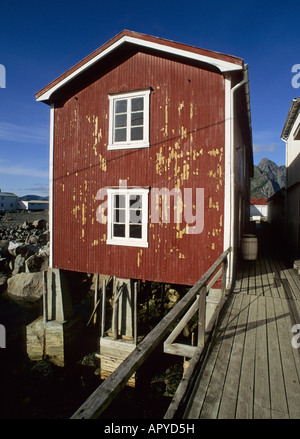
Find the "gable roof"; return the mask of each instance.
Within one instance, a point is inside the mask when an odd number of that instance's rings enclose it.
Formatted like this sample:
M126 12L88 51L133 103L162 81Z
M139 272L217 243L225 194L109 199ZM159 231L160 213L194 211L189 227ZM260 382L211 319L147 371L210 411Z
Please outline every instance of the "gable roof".
M267 205L267 198L251 198L250 203L252 205Z
M53 93L71 81L83 72L124 44L128 44L161 52L163 54L169 54L184 58L209 64L215 67L221 72L226 72L243 69L243 60L237 57L199 48L192 46L135 32L124 30L85 58L42 89L36 93L36 100L46 102L50 100Z
M286 140L289 136L299 112L300 108L300 99L299 97L293 99L291 104L289 110L283 129L281 134L281 138L282 140Z

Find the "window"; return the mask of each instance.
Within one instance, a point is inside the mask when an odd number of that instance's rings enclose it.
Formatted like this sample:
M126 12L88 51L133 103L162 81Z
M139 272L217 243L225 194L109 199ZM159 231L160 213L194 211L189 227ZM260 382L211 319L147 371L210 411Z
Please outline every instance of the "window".
M145 90L126 93L109 95L110 104L109 115L109 142L108 149L119 149L134 148L149 147L149 101L150 89Z
M108 199L108 236L107 243L110 244L143 247L148 247L147 236L148 212L148 194L149 190L140 188L136 189L129 189L107 189Z

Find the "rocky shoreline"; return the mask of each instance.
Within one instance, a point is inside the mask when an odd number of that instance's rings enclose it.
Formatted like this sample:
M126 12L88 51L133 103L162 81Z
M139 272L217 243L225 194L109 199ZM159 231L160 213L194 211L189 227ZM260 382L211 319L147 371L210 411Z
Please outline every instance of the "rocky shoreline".
M34 301L39 300L43 292L43 286L42 271L47 269L49 265L49 240L48 211L41 212L7 212L0 217L0 293L7 293L9 296L29 301Z
M56 366L46 359L41 361L34 362L29 359L26 352L26 326L42 315L43 271L47 269L49 262L49 239L48 212L16 212L0 215L0 323L6 327L6 349L0 349L0 419L65 419L71 416L100 383L99 372L99 361L94 357L99 347L99 327L84 326L72 363L68 366L63 368ZM135 389L126 388L105 415L109 418L121 413L128 419L134 413L137 418L159 418L163 415L173 393L178 385L178 379L181 375L181 364L174 360L174 356L166 356L157 351L152 362L142 367L140 383ZM74 308L83 315L83 320L87 322L93 309L93 275L86 275L81 278L81 273L73 274L72 282L77 286L73 290ZM154 320L160 319L160 308L173 306L178 299L176 291L169 288L164 305L158 303L161 295L159 288L153 290L148 307ZM147 318L145 323L149 326Z

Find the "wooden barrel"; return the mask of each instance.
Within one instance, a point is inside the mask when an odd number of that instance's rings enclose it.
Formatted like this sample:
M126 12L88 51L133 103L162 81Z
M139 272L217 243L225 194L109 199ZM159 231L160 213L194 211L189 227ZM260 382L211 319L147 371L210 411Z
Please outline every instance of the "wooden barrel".
M258 251L258 240L256 235L250 234L244 234L242 238L242 255L244 260L256 260Z

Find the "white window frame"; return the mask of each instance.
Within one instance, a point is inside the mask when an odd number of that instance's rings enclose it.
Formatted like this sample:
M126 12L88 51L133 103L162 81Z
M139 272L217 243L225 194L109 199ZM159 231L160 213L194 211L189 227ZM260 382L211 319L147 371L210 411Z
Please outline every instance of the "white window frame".
M143 89L145 90L140 90L123 93L116 93L108 95L109 99L109 137L108 150L130 149L135 148L145 148L150 146L149 137L149 120L150 98L150 89ZM131 105L131 98L142 97L144 98L143 119L143 140L134 140L132 141L128 139L129 134L131 126L130 118L131 112L130 113L131 106L127 110L127 140L118 142L114 141L115 102L118 100L127 99L130 104Z
M113 188L107 188L108 202L108 211L107 222L108 226L107 233L107 244L114 245L130 246L139 247L148 247L148 199L149 189L145 188L128 188L124 189L120 188L115 189ZM130 211L129 203L129 199L130 195L138 195L142 196L142 218L141 222L142 228L142 238L133 238L129 237L129 209ZM125 237L117 237L113 236L113 200L115 195L125 195Z

